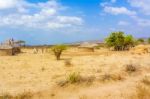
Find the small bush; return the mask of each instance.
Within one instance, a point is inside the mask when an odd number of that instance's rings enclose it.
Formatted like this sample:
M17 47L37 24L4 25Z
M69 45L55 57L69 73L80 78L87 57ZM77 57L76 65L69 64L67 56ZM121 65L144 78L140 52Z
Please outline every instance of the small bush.
M147 40L150 45L150 38L147 39L149 40Z
M44 68L43 66L41 69L42 72L46 70L45 66Z
M133 64L129 64L127 65L126 66L126 71L129 72L133 72L137 71L136 65L135 67Z
M24 93L16 95L16 96L11 95L7 93L0 96L0 99L31 99L33 95L31 94L33 93L28 92L24 92Z
M14 99L31 99L32 98L32 94L29 92L25 92L16 96L15 97Z
M119 74L114 74L110 77L114 80L123 80L124 78Z
M100 49L100 46L96 46L93 48L97 49Z
M66 45L56 45L52 47L52 50L57 60L60 60L60 57L63 51L67 49Z
M81 79L81 77L79 73L73 72L75 73L70 74L68 78L68 82L71 83L76 83L80 81Z
M66 59L68 60L65 60L64 64L65 62L65 66L72 66L71 60L70 59Z
M117 74L106 74L102 75L100 80L103 81L118 81L123 79L121 75Z
M79 96L79 99L88 99L86 95L81 95L83 96Z
M145 76L142 80L143 83L147 85L150 85L150 78L147 76Z
M66 85L68 82L67 80L62 80L58 82L57 85L62 87Z
M109 74L105 74L103 75L102 76L102 81L112 80L111 79L111 75Z
M136 41L140 44L141 44L145 42L146 41L142 38L140 38Z
M76 72L74 72L70 74L69 75L67 78L67 79L62 80L58 82L57 83L58 86L62 87L69 84L77 84L75 83L80 84L83 83L81 84L91 85L95 79L96 77L95 76L83 77L78 73Z
M2 95L0 95L0 99L12 99L14 97L10 95L11 94L6 93Z
M150 89L149 88L142 85L138 85L136 88L136 98L134 99L149 99L150 97Z

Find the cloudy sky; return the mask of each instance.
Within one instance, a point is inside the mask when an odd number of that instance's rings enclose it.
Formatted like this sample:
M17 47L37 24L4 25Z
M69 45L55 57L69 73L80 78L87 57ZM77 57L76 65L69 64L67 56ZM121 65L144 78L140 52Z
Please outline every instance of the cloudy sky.
M117 31L123 31L136 37L150 37L150 0L0 0L0 41L10 38L25 40L29 44L47 44L62 43L79 41L90 40L100 40L106 37L110 32Z

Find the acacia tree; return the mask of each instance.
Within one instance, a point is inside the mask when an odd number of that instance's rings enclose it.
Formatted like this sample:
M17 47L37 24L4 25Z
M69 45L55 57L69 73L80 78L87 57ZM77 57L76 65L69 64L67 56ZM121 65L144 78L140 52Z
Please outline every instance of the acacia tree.
M114 50L118 50L117 51L121 50L125 50L126 49L127 50L132 46L134 45L134 39L132 35L128 35L126 36L125 37L124 32L114 32L110 34L108 38L106 38L106 41L105 39L107 45L110 47L114 47Z
M21 46L25 46L25 44L26 42L22 40L20 40L15 43L17 43Z
M67 49L68 48L64 45L56 45L52 47L52 50L57 60L60 60L60 57L63 51Z

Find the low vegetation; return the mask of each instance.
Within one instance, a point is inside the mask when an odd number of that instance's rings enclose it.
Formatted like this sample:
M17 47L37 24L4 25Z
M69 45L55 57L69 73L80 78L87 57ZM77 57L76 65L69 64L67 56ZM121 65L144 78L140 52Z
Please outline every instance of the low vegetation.
M103 82L110 81L116 81L123 80L123 77L121 75L117 74L103 74L105 75L101 75L100 80L101 81L105 81Z
M81 77L79 73L74 72L72 73L68 76L67 82L68 81L70 83L76 83L80 81L81 81Z
M57 85L62 87L68 84L81 84L90 85L95 81L96 77L94 76L87 76L89 77L85 76L86 77L81 76L79 72L74 72L70 74L65 78L67 79L63 80L62 80L57 83Z
M138 38L140 39L137 39L138 44L142 44L146 41L142 38Z
M150 97L150 88L146 86L142 85L138 85L136 88L136 95L133 97L136 99L149 99ZM133 98L132 97L132 99L133 99Z
M69 67L72 66L71 60L70 59L66 59L64 62L65 66Z
M8 93L6 93L2 95L0 95L0 99L31 99L33 96L34 95L30 92L24 92L24 93L16 95L16 96L11 95Z
M150 38L147 39L149 40L147 40L150 45Z
M52 50L57 60L60 60L60 57L63 51L67 49L68 48L64 45L56 45L52 47Z
M137 67L135 65L131 64L127 64L125 68L126 72L132 73L133 72L137 71Z
M143 83L150 86L150 76L144 76L144 78L142 80Z
M150 87L149 70L149 64L150 54L145 52L145 48L147 50L149 45L144 44L138 46L134 48L130 51L123 51L128 50L132 47L136 46L138 40L135 40L132 35L126 35L122 32L114 32L106 39L106 43L108 47L113 48L117 51L109 51L105 44L101 46L101 45L95 47L95 52L91 53L85 50L78 50L78 46L70 46L70 50L64 51L68 48L64 45L57 45L52 47L50 51L54 54L46 54L50 52L44 51L44 53L40 50L36 55L30 53L33 53L33 48L29 49L22 48L24 53L20 53L20 55L13 57L8 56L4 57L0 57L0 69L1 73L0 77L2 82L3 81L7 83L1 82L1 93L4 89L8 93L1 95L0 94L0 99L31 99L32 97L36 99L39 97L43 99L47 98L51 99L52 97L57 98L67 99L71 97L76 98L87 99L85 98L92 99L130 99L125 97L133 96L131 99L144 99L149 99L150 91L149 85ZM29 89L35 92L40 92L34 94L30 93L26 93L15 95L23 90L27 90ZM137 83L142 85L135 88ZM14 95L9 93L14 93L15 90L16 92ZM56 59L53 58L55 54ZM48 48L44 49L48 51ZM62 61L56 61L62 59ZM80 71L78 72L72 72L74 71ZM65 54L61 54L64 52L65 51ZM142 53L143 54L137 54Z
M125 50L129 50L129 48L133 47L135 43L135 41L132 35L125 35L124 32L114 32L110 34L109 37L108 36L105 40L107 46L110 47L114 47L114 50L119 51Z

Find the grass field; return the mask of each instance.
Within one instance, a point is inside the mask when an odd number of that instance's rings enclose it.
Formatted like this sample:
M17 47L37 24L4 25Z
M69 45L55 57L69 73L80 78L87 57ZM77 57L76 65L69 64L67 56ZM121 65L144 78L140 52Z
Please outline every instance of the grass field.
M41 54L43 53L33 54L32 51L34 49L22 49L23 53L16 56L0 56L0 99L149 99L150 97L150 53L142 54L133 54L127 51L116 52L105 50L98 50L94 52L74 52L69 50L63 53L61 61L57 61L52 53L47 53Z

